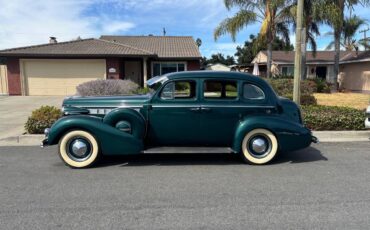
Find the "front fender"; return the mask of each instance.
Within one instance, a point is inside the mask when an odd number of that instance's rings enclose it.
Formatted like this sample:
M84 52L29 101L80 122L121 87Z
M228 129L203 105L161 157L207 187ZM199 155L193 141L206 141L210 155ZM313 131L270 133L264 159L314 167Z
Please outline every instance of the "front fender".
M118 155L135 154L140 153L143 149L143 141L134 137L130 134L121 131L109 125L102 122L102 118L92 116L80 115L73 116L67 116L60 119L54 123L50 130L47 140L47 145L53 145L57 144L62 136L67 132L71 130L84 130L92 134L97 140L103 154L106 155Z
M279 151L291 151L301 149L309 146L312 140L312 136L310 130L306 128L302 125L298 123L287 120L277 116L260 116L258 117L254 117L246 118L240 122L237 128L235 133L233 147L232 147L235 152L240 153L241 149L242 142L244 138L247 133L254 129L261 128L267 129L273 133L276 137L278 141L279 147Z

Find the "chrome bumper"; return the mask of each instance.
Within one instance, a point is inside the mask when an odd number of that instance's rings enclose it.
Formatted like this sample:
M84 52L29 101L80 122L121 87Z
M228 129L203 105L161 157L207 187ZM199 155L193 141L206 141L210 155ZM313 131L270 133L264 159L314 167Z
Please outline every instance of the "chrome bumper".
M315 144L319 143L319 139L317 137L313 136L312 135L311 142L313 143L317 143Z
M48 139L47 138L45 139L41 142L40 147L42 148L46 146L48 146Z
M50 132L50 128L46 128L44 131L45 137L45 139L41 142L40 147L43 148L43 147L48 145L48 136Z

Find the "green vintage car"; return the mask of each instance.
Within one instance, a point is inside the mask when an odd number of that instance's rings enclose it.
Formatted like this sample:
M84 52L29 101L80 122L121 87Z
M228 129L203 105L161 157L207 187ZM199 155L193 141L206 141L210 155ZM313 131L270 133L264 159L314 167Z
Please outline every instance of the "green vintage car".
M55 122L51 128L45 130L46 138L42 145L52 145L59 144L59 153L61 158L67 165L77 168L88 167L95 163L100 155L124 155L157 152L179 151L183 152L228 151L234 154L240 154L245 161L254 164L265 164L271 161L279 152L296 150L308 147L311 143L318 141L303 124L299 107L293 102L287 99L278 97L268 83L258 77L243 73L231 72L194 71L173 73L151 78L146 85L152 90L150 94L130 96L70 97L65 99L63 103L64 117Z

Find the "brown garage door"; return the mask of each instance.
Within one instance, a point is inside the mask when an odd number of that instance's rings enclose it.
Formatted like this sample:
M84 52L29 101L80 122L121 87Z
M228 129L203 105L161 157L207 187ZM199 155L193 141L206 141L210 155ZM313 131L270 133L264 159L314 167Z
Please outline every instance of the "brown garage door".
M21 60L23 75L25 82L26 95L74 95L76 92L76 86L84 82L97 79L105 79L106 73L106 64L104 59L75 59L71 60L67 59L35 59L33 60L29 59L27 60Z

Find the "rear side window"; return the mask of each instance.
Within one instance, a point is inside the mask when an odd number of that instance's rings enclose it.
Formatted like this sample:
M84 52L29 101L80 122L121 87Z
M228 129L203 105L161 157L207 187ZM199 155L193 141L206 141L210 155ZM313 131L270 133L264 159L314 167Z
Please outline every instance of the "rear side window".
M172 82L167 84L163 89L161 93L161 99L167 100L176 99L191 99L195 98L196 94L195 91L196 87L196 83L193 81L175 81L177 82Z
M245 99L252 100L264 100L265 98L265 94L263 90L259 87L255 85L249 83L245 83L243 86L243 96Z
M204 91L203 96L207 99L235 99L237 96L237 83L234 81L223 81L208 80L204 81L204 88L203 86Z

